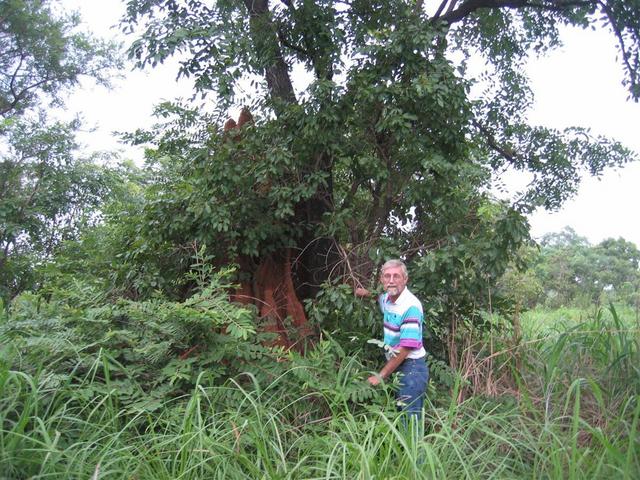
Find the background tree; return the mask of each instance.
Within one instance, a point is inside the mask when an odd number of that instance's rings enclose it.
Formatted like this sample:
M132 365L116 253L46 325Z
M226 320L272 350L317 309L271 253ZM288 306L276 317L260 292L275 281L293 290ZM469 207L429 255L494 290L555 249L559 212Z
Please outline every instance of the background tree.
M98 219L95 213L102 200L115 184L116 176L90 158L78 158L75 136L77 122L65 123L55 123L44 126L23 119L12 123L5 131L6 153L0 162L0 271L4 272L0 287L3 297L11 297L18 292L33 285L32 271L34 265L51 256L60 242L77 237L83 227L95 223Z
M635 304L635 296L640 278L639 259L640 252L634 244L623 239L606 239L593 247L584 237L578 236L574 230L568 227L561 232L545 235L542 240L539 254L532 261L532 266L525 275L533 275L544 291L536 303L542 303L550 307L599 305L604 301L617 301L631 305Z
M155 136L158 147L150 158L161 180L148 204L142 238L173 245L175 253L194 240L206 244L220 262L238 262L244 275L243 292L268 305L267 291L283 288L290 276L299 299L313 298L322 282L342 275L354 283L370 281L382 257L402 255L411 263L413 280L446 325L472 318L486 296L487 288L504 270L512 253L529 240L525 214L538 207L555 208L575 191L582 170L597 175L605 166L622 164L634 156L618 144L578 128L559 131L526 124L526 112L532 98L523 69L529 53L541 54L558 45L558 28L566 24L587 27L603 20L618 38L630 95L638 99L638 28L640 13L625 2L444 1L438 5L392 0L376 2L291 1L199 2L129 0L125 28L142 28L143 33L131 46L130 53L142 68L181 52L180 75L193 77L200 93L215 92L220 113L233 104L250 104L256 122L236 135L224 135L210 125L223 124L223 114L199 120L190 109L165 110L176 120ZM513 204L496 203L488 193L493 176L507 168L531 172L534 180ZM476 75L466 67L471 56L480 56L487 62L487 75ZM305 72L309 81L292 82L291 73L296 68ZM275 284L262 281L275 268L282 273ZM484 91L472 99L471 87L482 79ZM256 86L243 96L248 79ZM149 132L138 137L147 140L154 138ZM288 295L281 302L296 301Z
M49 0L4 0L0 5L0 115L4 117L18 115L46 100L58 105L62 103L63 94L78 83L83 76L89 76L102 84L108 85L113 66L117 65L117 50L113 44L97 40L76 30L80 20L78 14L63 14L55 7L57 2Z
M588 240L580 236L571 228L567 227L560 232L545 235L540 242L541 246L540 258L534 263L536 275L544 286L545 290L543 300L548 306L556 307L573 304L581 292L576 269L576 263L585 263L580 260L585 257L590 248ZM591 292L587 297L593 296Z
M597 274L597 282L605 292L611 293L620 300L630 302L638 289L640 278L640 251L634 243L627 241L622 238L615 239L610 238L602 241L594 248L597 258L593 267ZM631 294L625 296L625 291Z
M108 192L114 177L96 163L97 158L79 158L75 134L80 124L78 120L68 122L50 121L43 108L50 105L62 106L65 92L77 84L82 77L90 77L104 85L121 62L118 58L118 45L99 41L77 31L79 16L59 13L55 2L44 0L8 0L0 3L0 273L0 295L5 299L26 288L33 286L33 267L49 256L62 241L76 237L81 226L96 220L95 212L100 201Z

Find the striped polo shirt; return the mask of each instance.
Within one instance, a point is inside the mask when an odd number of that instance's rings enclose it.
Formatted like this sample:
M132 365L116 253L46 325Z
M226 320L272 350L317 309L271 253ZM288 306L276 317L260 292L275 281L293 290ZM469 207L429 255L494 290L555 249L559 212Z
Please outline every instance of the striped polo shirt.
M422 343L422 337L423 309L420 301L405 287L394 303L389 298L388 293L384 293L379 297L378 302L384 317L384 344L393 347L405 347L411 349L407 357L414 359L425 357L426 353ZM390 355L388 351L387 355L388 359Z

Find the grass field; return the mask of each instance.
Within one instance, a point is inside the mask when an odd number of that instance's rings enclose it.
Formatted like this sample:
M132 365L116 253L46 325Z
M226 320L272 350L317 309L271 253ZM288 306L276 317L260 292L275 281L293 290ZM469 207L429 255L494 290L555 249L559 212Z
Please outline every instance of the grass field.
M190 393L154 404L128 404L120 383L110 381L108 355L98 359L87 374L57 378L47 373L46 363L35 375L16 370L4 361L0 373L0 478L112 479L210 479L214 478L317 479L465 478L640 479L640 366L638 331L633 317L610 310L598 312L530 312L522 318L523 334L517 345L493 337L492 372L494 381L491 393L475 387L472 394L460 395L461 391L473 389L468 376L457 370L451 389L432 381L424 428L407 428L396 413L390 388L379 391L373 399L355 400L345 394L350 378L360 383L358 359L345 359L335 365L335 377L339 379L331 389L301 383L293 365L266 385L247 374L216 387L197 383ZM489 357L474 344L477 360Z

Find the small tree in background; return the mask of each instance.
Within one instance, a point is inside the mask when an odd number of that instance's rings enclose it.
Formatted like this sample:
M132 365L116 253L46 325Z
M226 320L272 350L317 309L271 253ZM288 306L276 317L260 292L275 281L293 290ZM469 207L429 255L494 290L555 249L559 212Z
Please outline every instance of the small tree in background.
M589 243L586 238L578 236L572 228L566 227L562 232L545 235L542 240L539 253L531 256L528 269L515 275L516 283L524 281L524 277L531 277L531 285L538 284L541 288L540 296L528 306L543 304L550 307L573 306L588 307L592 305L600 306L603 302L614 301L634 305L635 294L640 278L640 253L634 244L621 238L617 239L606 239L594 246ZM506 285L510 285L514 282L509 274L500 281Z
M63 105L64 94L77 85L82 77L90 77L104 85L109 85L109 80L114 73L113 68L120 65L117 45L97 40L86 34L76 31L80 21L78 14L60 13L58 2L50 0L5 0L0 5L0 116L7 118L23 114L36 106L48 104Z

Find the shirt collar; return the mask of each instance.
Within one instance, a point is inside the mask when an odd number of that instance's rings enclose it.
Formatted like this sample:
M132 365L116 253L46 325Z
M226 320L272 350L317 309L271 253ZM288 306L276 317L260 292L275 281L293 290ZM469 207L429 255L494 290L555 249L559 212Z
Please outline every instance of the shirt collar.
M407 286L405 286L405 287L398 297L395 301L396 302L392 302L387 292L385 300L386 303L401 304L405 297L406 297L409 290Z

